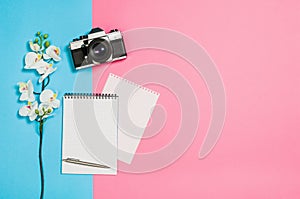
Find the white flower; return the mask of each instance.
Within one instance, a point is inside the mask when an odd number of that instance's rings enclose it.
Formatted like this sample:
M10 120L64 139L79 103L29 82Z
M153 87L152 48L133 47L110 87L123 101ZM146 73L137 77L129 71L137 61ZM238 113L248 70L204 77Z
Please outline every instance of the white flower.
M30 120L31 121L35 120L37 116L36 112L35 111L38 107L38 105L36 101L32 103L30 102L28 102L28 105L26 105L20 108L19 111L19 115L22 116L28 116Z
M28 80L26 84L26 82L20 82L18 83L19 87L19 91L21 94L20 99L21 101L25 101L26 100L31 102L35 100L35 98L33 92L33 85L31 81L32 80Z
M28 69L36 69L43 66L48 65L48 63L41 59L42 57L42 55L41 54L37 54L33 52L30 52L26 54L25 59L25 67L23 68Z
M60 48L50 45L52 46L49 46L46 50L46 54L43 54L44 59L48 59L53 58L54 61L60 61L61 59L61 57L59 57L60 53Z
M40 51L40 46L38 44L34 43L31 41L29 43L31 50L36 52Z
M60 106L60 102L57 98L57 93L55 93L51 90L49 89L47 89L43 91L40 96L40 100L42 104L41 106L44 107L58 108Z
M53 64L47 64L49 63L45 64L47 65L41 66L38 68L37 69L38 73L41 75L39 79L39 83L40 83L49 75L54 72L57 68L53 68L53 66L52 68Z

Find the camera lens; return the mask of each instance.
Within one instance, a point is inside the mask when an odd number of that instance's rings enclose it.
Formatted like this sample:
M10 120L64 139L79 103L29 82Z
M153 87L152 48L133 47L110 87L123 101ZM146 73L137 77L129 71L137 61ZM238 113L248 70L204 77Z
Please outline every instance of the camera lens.
M103 56L106 52L107 51L106 46L101 43L96 43L98 44L95 44L92 48L95 55L95 56L99 57Z
M112 48L110 44L107 40L103 39L96 39L92 41L89 46L89 52L88 56L91 61L94 61L99 63L103 63L105 62L111 57L112 53Z

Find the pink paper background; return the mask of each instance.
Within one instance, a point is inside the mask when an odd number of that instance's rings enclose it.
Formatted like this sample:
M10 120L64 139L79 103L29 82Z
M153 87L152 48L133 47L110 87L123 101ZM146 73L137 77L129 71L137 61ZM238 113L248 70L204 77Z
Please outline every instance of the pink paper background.
M194 39L205 48L216 64L224 82L227 100L227 115L221 138L211 153L205 159L199 160L198 153L208 127L211 115L210 96L204 82L187 63L165 52L146 50L134 53L124 61L113 64L106 70L102 67L94 67L93 74L95 91L101 91L109 71L121 76L138 65L156 62L172 67L189 80L197 95L201 118L197 135L192 145L180 159L170 166L155 172L143 174L131 174L119 172L117 176L94 176L94 199L111 198L117 199L126 198L229 198L234 199L247 198L300 198L300 132L300 83L300 11L300 2L296 0L282 1L283 0L247 1L231 0L227 1L217 0L208 1L200 0L170 1L147 0L115 1L93 0L93 27L99 26L106 30L117 28L123 31L143 27L159 27L172 29L183 33ZM142 141L138 153L156 150L165 145L174 136L180 116L178 104L175 98L168 90L157 85L149 85L149 87L161 93L158 103L164 107L168 118L163 130L155 137Z

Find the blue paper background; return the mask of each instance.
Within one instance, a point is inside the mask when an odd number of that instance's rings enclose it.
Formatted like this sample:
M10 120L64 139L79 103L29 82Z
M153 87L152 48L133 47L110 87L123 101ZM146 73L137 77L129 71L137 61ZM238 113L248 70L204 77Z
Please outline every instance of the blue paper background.
M77 74L72 68L70 60L70 56L66 47L73 38L87 32L91 28L92 20L92 8L91 1L76 0L70 1L50 0L52 1L21 1L1 0L0 7L1 7L0 20L1 27L0 32L1 69L0 73L1 105L0 123L1 127L0 135L0 199L19 198L25 199L39 198L40 190L40 178L38 160L38 144L39 138L37 133L38 124L35 122L30 123L24 118L20 118L17 113L18 109L26 103L17 101L19 96L16 85L20 81L26 81L30 79L37 82L38 76L34 71L26 71L22 70L24 65L24 56L28 51L28 41L34 39L34 34L38 31L49 33L50 41L55 45L60 47L62 51L62 61L55 65L58 69L51 77L51 81L48 87L58 92L61 100L64 93L72 91L75 78L80 74L85 83L78 90L89 93L92 89L91 74L91 69L89 69ZM44 160L45 182L45 199L50 198L70 198L74 199L79 198L92 198L92 176L88 175L61 175L61 148L62 126L62 106L60 109L55 111L55 116L47 121L44 128L43 152Z

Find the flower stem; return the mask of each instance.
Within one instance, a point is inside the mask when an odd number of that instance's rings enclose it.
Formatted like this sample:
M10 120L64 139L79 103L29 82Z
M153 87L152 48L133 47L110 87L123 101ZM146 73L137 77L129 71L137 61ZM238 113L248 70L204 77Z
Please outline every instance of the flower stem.
M40 170L41 182L41 186L40 199L43 199L44 193L44 173L43 168L42 151L43 135L43 130L44 120L41 118L39 122L39 138L40 136L39 145L39 164ZM45 88L45 83L43 80L42 85L42 92Z
M48 76L47 79L47 83L45 83L45 79L46 80L45 78L42 83L42 88L41 92L32 92L36 95L40 95L45 88L47 87L50 82L50 76Z
M49 83L50 79L48 79L48 82L46 86L45 83L45 78L42 82L42 92ZM48 77L49 77L49 76L48 75Z
M40 199L43 199L44 191L44 174L43 170L42 153L42 149L43 133L43 127L44 121L42 120L40 120L39 129L39 134L40 138L39 143L39 163L41 179L41 186Z
M40 42L39 43L40 49L42 49L43 38L42 35L37 36L40 38Z
M47 76L47 82L48 83L44 84L44 89L47 87L50 82L50 76ZM43 80L43 82L44 82L44 81Z

